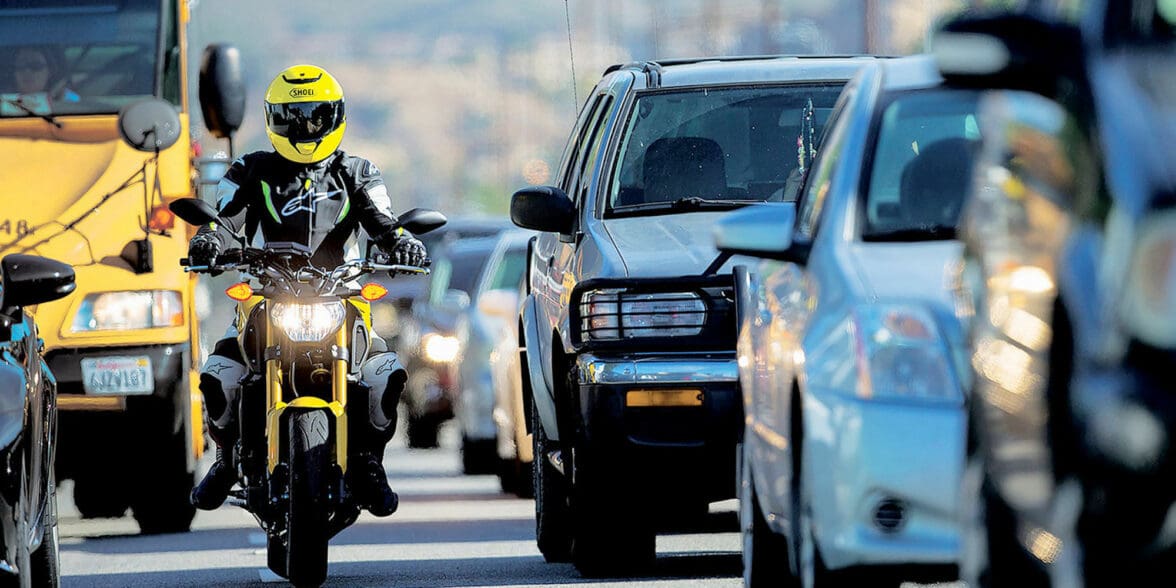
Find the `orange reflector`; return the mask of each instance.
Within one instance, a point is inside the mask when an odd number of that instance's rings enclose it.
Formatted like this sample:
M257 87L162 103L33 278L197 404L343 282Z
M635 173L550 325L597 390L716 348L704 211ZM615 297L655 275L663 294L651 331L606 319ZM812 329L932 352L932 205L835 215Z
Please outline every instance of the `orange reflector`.
M156 206L152 211L148 223L148 228L154 231L161 232L173 229L175 224L175 216L167 206Z
M245 301L251 298L254 292L248 282L242 282L229 287L225 292L228 297L239 302Z
M629 390L626 395L626 406L633 407L657 407L680 406L702 406L704 396L702 390L696 389L655 389L653 390Z
M388 294L387 288L377 283L368 283L361 288L361 297L370 302L382 299L384 297Z

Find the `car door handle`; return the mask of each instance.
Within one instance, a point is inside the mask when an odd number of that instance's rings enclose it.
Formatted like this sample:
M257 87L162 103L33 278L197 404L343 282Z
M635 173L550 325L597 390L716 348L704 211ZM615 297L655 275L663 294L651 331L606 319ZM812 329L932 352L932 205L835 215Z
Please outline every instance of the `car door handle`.
M550 267L554 266L555 256L556 255L552 255L548 258L547 262L547 266Z

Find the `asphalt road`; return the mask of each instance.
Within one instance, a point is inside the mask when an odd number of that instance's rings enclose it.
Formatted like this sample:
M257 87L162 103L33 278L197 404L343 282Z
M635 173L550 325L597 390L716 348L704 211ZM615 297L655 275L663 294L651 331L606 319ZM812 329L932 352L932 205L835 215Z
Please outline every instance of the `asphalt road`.
M494 476L461 476L456 437L447 430L440 450L408 450L400 438L391 443L384 462L401 497L400 511L383 520L364 514L357 523L331 541L328 587L402 586L406 587L559 586L590 583L600 586L703 587L731 587L742 586L735 501L714 504L706 532L658 536L658 560L652 573L645 577L611 581L583 580L570 564L545 564L534 543L533 502L503 495ZM198 512L190 534L139 536L133 518L81 520L73 507L71 482L65 481L59 492L62 583L65 587L263 586L288 584L265 569L264 537L249 513L228 505L214 512Z

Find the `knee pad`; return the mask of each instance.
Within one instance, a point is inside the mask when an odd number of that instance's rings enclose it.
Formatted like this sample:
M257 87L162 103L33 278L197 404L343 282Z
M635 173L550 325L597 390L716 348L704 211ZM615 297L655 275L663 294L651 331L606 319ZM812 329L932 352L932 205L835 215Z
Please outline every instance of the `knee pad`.
M210 425L224 429L229 427L233 420L237 396L240 388L240 381L245 373L245 366L229 358L213 355L206 363L200 377L199 385L208 414Z
M407 381L407 373L401 364L396 354L392 352L385 352L373 356L366 361L361 368L361 373L364 383L370 388L368 402L370 424L378 431L394 430L396 421L398 403Z

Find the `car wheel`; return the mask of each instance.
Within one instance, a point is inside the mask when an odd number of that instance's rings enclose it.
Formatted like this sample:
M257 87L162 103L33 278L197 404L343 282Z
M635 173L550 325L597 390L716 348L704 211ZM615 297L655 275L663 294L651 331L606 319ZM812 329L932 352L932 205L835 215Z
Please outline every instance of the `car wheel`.
M51 477L48 488L49 496L43 518L44 529L41 544L30 556L31 578L31 585L37 587L56 588L60 583L59 552L59 536L57 518L55 479Z
M431 415L421 415L417 416L410 413L407 419L406 432L408 447L415 449L431 449L439 447L438 434L440 424L436 418Z
M500 459L497 454L495 440L474 440L463 436L461 452L463 473L467 475L481 475L497 473Z
M740 479L739 510L740 528L742 543L742 554L744 586L751 588L784 587L792 588L797 585L789 567L788 546L786 538L773 532L768 525L759 507L745 447L742 462L742 473Z
M534 486L532 478L532 463L525 463L515 458L500 460L498 475L502 492L509 494L513 494L521 498L534 498Z
M144 457L145 463L154 464L143 472L143 477L137 486L131 506L133 514L143 534L181 533L189 531L196 509L189 501L194 483L194 473L187 471L187 445L186 432L182 430L154 449L149 449Z
M570 511L566 477L555 469L546 456L552 443L547 439L536 411L532 411L533 434L533 445L535 458L533 482L534 486L536 521L536 538L538 547L547 562L567 562L571 560L571 546Z
M651 518L639 510L637 503L642 502L610 479L604 464L595 462L592 455L577 449L570 465L574 469L572 495L572 561L581 575L588 578L637 575L652 567L656 556L656 537Z

